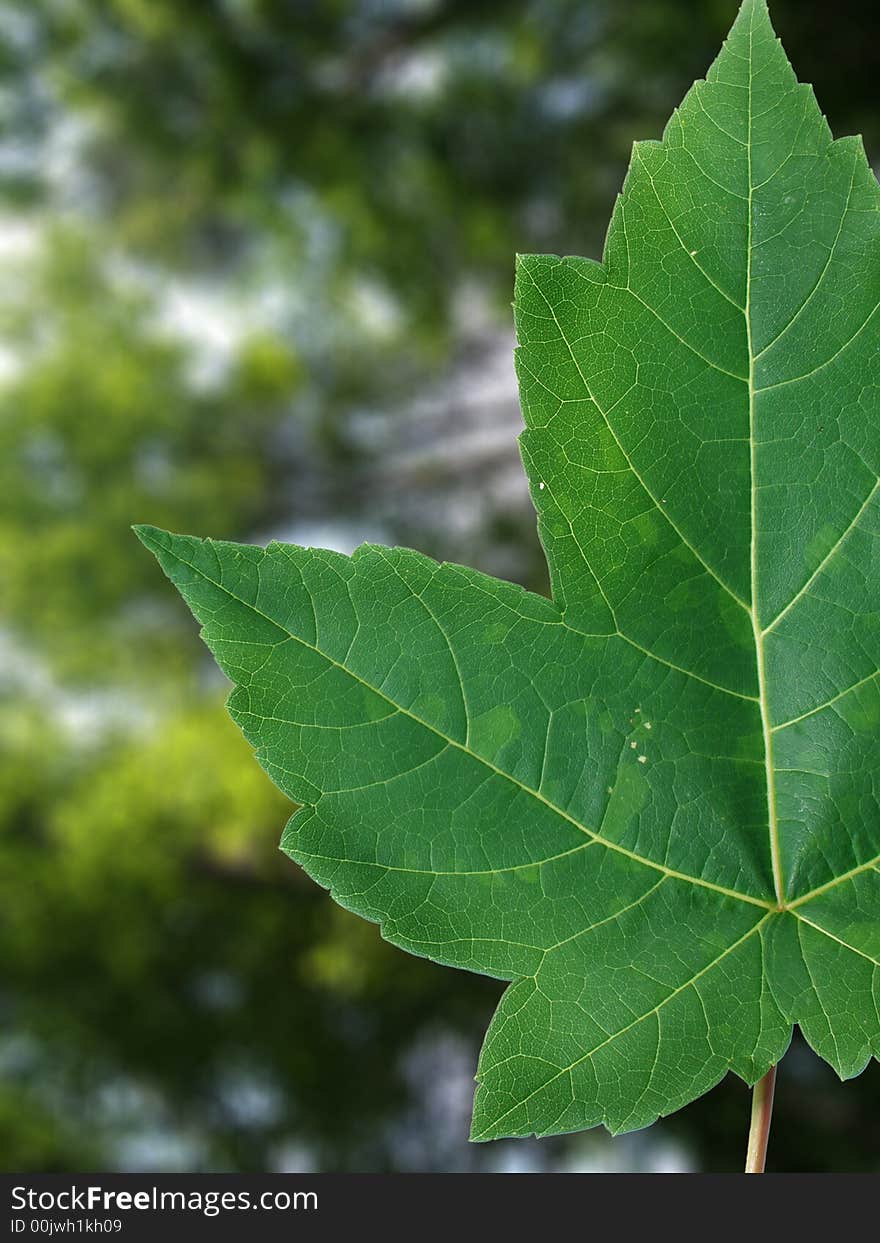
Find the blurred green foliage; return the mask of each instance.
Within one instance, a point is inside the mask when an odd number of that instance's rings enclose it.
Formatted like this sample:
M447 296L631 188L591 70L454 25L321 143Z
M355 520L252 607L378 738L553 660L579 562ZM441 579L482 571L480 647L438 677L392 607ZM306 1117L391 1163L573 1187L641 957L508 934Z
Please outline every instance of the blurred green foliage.
M271 509L278 470L271 453L270 434L298 379L292 350L275 340L248 340L220 391L194 392L186 382L186 356L181 344L151 328L145 298L114 288L101 266L97 239L69 229L47 236L44 254L28 265L25 278L4 304L8 341L14 345L20 370L3 390L0 429L0 582L7 621L46 651L56 668L90 680L116 678L121 666L154 677L151 663L158 644L173 661L181 636L168 643L160 617L133 617L133 607L154 588L153 575L131 551L129 528L132 513L160 512L175 526L217 530L244 529ZM107 625L126 612L125 625Z
M685 88L709 63L733 15L733 0L111 0L0 0L0 608L0 1166L7 1169L568 1168L614 1162L651 1168L673 1159L703 1168L737 1168L745 1132L746 1092L733 1081L644 1137L467 1147L468 1089L477 1044L500 986L429 965L394 951L284 862L275 848L288 810L222 712L223 691L184 611L128 531L132 521L247 539L307 524L372 532L385 490L375 459L420 435L414 406L464 362L479 375L487 340L507 341L514 252L539 250L597 254L633 138L656 135ZM880 151L879 12L865 0L778 0L773 11L801 77L814 80L837 133L864 130L870 153ZM772 1158L778 1169L871 1169L880 1150L880 1080L876 1070L841 1088L798 1046L783 1066ZM425 525L422 547L492 567L504 542L525 548L520 565L539 566L528 506L502 515L474 475L475 518L461 535ZM383 520L388 538L420 541L419 504L405 521ZM370 430L377 414L391 427L382 440Z

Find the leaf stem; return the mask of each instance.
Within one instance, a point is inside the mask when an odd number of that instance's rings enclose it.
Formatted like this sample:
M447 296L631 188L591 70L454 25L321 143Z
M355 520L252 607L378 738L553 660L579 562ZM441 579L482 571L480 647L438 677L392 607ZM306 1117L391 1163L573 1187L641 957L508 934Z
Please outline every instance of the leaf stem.
M746 1175L764 1173L767 1149L772 1117L776 1074L775 1064L753 1087L751 1116L745 1170Z

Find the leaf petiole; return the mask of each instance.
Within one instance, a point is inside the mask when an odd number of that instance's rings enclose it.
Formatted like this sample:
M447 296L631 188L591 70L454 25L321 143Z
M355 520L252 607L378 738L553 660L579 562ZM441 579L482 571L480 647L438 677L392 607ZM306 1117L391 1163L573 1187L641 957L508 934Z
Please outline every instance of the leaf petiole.
M767 1149L772 1117L776 1074L775 1064L753 1087L751 1116L745 1168L745 1174L755 1174L764 1173Z

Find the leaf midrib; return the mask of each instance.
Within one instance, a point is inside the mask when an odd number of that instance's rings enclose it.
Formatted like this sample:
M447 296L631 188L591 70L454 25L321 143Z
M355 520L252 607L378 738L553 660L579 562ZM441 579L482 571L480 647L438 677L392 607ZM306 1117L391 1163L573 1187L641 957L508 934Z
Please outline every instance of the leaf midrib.
M753 343L751 305L752 287L754 192L752 151L754 35L754 13L753 9L749 29L749 56L747 110L748 125L746 147L748 186L747 217L747 259L744 315L749 359L748 386L750 475L750 602L749 613L754 637L758 683L758 702L763 736L769 841L772 873L777 906L781 911L785 905L785 889L776 803L776 777L773 759L773 735L769 707L764 649L764 635L759 618L758 595L758 535L757 512L755 411L756 395L755 376L756 356Z

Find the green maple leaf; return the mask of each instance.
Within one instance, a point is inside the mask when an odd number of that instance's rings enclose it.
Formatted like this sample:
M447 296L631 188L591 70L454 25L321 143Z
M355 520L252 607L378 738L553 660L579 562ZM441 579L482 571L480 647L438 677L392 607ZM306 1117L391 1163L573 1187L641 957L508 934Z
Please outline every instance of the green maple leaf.
M730 1069L752 1084L785 1053L793 1023L842 1076L855 1075L880 1048L880 703L876 538L880 535L880 192L857 139L833 140L809 87L797 83L761 0L745 0L723 51L672 118L661 142L638 143L602 259L522 257L517 282L518 368L527 427L520 442L552 576L553 600L407 550L363 546L352 556L279 544L263 549L138 529L203 625L205 640L235 686L228 707L277 785L301 806L285 830L283 848L346 907L380 924L388 940L418 955L511 981L490 1027L479 1064L473 1138L566 1132L603 1123L615 1132L641 1127L703 1094Z

